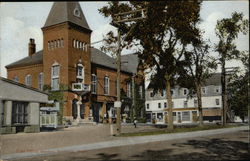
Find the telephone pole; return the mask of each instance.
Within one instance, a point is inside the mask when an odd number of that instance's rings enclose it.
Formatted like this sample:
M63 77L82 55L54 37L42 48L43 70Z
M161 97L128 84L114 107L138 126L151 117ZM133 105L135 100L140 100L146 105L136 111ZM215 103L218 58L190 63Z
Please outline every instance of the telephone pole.
M120 74L121 68L121 36L119 26L118 29L118 42L117 59L117 100L114 105L117 109L116 128L116 135L120 135L121 133L121 101L120 88L121 78ZM139 20L144 19L146 14L145 13L146 10L144 9L141 9L137 10L115 14L115 19L114 23L118 24L118 27L120 23L130 22ZM139 16L134 16L139 13L141 13L141 15Z

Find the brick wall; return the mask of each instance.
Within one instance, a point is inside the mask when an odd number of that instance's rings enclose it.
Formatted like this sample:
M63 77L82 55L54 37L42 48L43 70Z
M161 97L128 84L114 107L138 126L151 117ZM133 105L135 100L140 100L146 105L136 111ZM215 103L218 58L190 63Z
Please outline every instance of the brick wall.
M38 79L39 73L43 72L43 68L42 64L39 64L35 65L27 66L23 67L19 67L7 69L7 78L13 80L14 77L17 76L19 80L19 83L25 84L25 76L29 74L31 75L32 79L31 78L32 83L32 87L37 88L38 88Z

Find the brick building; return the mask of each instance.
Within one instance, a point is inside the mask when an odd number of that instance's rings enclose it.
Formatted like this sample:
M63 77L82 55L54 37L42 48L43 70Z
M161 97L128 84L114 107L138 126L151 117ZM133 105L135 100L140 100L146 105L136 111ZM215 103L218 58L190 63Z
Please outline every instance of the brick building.
M80 6L79 2L55 2L51 9L44 26L41 28L43 32L43 50L36 51L35 39L30 39L28 56L18 61L6 66L7 70L7 77L14 80L32 87L49 91L52 93L63 93L63 99L57 101L61 101L61 110L62 114L66 120L70 120L74 123L89 121L94 121L99 122L109 117L114 116L115 112L113 106L116 99L116 60L97 49L91 47L90 44L92 30L90 29ZM131 54L121 57L129 63L121 65L121 87L125 94L123 98L123 105L122 112L128 115L133 104L132 93L132 86L134 78L138 78L138 66L139 60L136 54ZM137 81L139 88L143 88L143 81Z

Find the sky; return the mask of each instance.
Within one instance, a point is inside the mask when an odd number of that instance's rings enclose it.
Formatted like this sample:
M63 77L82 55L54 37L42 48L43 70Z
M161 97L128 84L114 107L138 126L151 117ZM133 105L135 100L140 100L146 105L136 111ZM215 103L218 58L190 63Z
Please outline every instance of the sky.
M0 2L0 76L7 77L5 66L16 61L28 56L28 43L30 38L34 38L36 43L36 50L38 51L43 49L43 37L41 28L45 23L47 17L52 6L53 2ZM205 32L204 37L209 40L214 44L218 42L218 39L215 35L215 27L217 20L224 18L229 18L234 11L243 12L245 18L249 19L249 1L240 1L203 1L200 15L201 13L202 22L200 26ZM102 16L97 10L108 3L106 1L99 1L95 2L79 2L89 25L92 30L91 41L92 43L103 39L103 36L111 30L113 31L117 30L113 26L109 25L110 19ZM244 35L240 34L236 42L238 49L249 51L249 35ZM238 61L231 61L226 63L226 67L239 66L243 65ZM122 54L126 54L134 52L134 50L123 50ZM98 48L103 44L98 43L93 46Z

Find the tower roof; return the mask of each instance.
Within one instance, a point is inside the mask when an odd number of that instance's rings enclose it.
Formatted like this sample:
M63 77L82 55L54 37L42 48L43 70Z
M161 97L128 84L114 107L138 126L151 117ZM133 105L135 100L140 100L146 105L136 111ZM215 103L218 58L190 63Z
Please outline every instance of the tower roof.
M91 30L89 27L87 22L80 5L79 2L54 2L46 21L44 27L46 27L58 24L65 22L70 22L80 26L91 31Z

